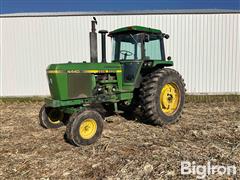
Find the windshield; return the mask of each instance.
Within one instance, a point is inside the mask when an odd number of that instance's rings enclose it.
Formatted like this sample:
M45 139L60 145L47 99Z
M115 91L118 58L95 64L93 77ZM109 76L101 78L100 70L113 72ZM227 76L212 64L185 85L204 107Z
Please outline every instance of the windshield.
M112 56L113 60L139 60L143 59L150 60L164 60L165 58L163 40L162 36L158 34L145 34L144 43L144 53L142 56L141 49L141 43L143 35L142 33L137 33L139 34L120 34L113 37L113 43Z
M113 51L112 56L113 60L140 60L141 58L141 34L121 34L114 37L113 38Z

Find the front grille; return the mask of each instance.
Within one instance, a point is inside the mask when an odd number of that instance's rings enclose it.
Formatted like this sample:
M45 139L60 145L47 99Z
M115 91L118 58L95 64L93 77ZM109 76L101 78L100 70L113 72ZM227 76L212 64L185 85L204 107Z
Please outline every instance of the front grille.
M73 74L68 74L68 95L70 99L83 98L91 97L92 96L92 92L94 87L94 75L90 74L80 73L74 74L76 73L71 73Z

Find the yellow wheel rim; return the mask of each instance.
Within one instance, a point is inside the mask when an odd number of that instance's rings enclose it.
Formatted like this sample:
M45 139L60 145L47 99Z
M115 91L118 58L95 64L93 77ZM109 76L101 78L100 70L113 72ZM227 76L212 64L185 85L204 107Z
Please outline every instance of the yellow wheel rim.
M55 109L51 109L48 114L48 120L53 124L58 124L62 121L64 117L64 113L61 111Z
M167 83L169 84L165 84L161 91L160 96L160 107L163 112L167 115L169 116L174 114L178 108L180 101L180 92L178 86L174 83Z
M96 133L97 129L97 124L95 120L93 119L85 119L81 124L79 130L80 136L84 139L89 139L93 137Z

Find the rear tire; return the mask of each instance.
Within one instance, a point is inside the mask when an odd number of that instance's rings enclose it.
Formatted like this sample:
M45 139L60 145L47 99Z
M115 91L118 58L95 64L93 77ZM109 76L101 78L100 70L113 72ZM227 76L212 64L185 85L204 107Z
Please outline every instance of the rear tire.
M87 145L93 144L95 142L99 139L102 133L103 129L103 119L102 117L97 111L93 110L87 110L76 113L75 113L71 116L67 125L66 133L66 137L67 141L76 146Z
M140 92L141 104L145 117L146 122L156 125L162 125L172 123L176 121L180 117L182 112L185 99L185 84L183 79L181 75L176 71L172 69L165 68L163 69L159 69L148 75L143 79L142 86Z
M61 111L56 108L47 107L44 105L43 105L39 113L39 117L40 123L41 126L48 129L51 128L58 128L64 125L63 121L65 117L65 114Z

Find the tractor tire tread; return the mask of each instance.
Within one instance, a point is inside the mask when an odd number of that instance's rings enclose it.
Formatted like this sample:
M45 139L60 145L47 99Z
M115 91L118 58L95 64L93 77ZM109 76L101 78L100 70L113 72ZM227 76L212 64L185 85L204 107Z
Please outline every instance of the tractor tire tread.
M158 88L158 82L164 78L168 76L174 75L180 78L180 82L184 88L184 94L186 90L184 81L181 75L176 71L172 69L168 68L164 68L162 69L158 69L153 72L150 74L144 77L141 85L140 94L140 100L142 109L145 115L145 119L147 119L147 122L155 125L159 125L161 126L167 123L162 120L162 118L157 115L156 111L156 106L154 98ZM181 116L183 111L181 110L177 117L174 121L175 123Z

